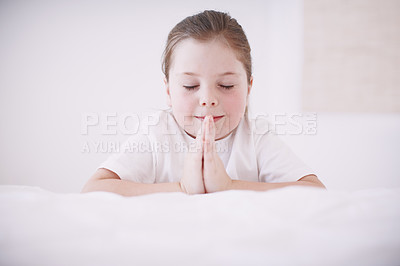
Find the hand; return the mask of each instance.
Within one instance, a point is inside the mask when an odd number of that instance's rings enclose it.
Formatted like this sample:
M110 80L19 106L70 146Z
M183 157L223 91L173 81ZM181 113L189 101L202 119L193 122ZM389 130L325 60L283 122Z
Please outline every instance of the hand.
M205 189L203 179L203 161L202 163L203 155L203 148L204 130L203 126L199 131L196 140L196 148L194 151L189 149L185 157L183 173L183 176L180 181L180 186L183 192L187 194L201 194L205 193Z
M203 154L204 160L203 165L204 169L203 171L205 191L207 193L209 193L226 190L230 189L232 182L231 178L227 174L224 166L222 161L216 152L215 147L215 125L213 120L211 116L207 116L203 122L203 128L205 128L204 141L204 150Z

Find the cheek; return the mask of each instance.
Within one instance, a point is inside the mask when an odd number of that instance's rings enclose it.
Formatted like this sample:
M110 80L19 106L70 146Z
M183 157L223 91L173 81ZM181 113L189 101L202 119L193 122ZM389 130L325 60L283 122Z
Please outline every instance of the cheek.
M172 99L172 105L175 110L181 112L191 112L191 111L195 106L196 102L194 98L188 95L182 94L180 95L174 95L174 97Z
M238 114L244 112L246 104L246 96L242 94L237 94L235 95L231 95L230 97L226 97L224 101L224 109L230 113L231 114Z

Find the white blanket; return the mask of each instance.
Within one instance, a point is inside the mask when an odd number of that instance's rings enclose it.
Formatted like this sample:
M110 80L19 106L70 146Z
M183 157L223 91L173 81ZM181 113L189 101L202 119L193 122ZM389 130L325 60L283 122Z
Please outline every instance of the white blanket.
M400 265L400 188L364 190L355 192L329 191L305 187L291 187L265 192L233 191L191 196L180 193L164 193L128 198L105 192L96 192L84 194L57 194L36 187L0 186L0 265L118 265L351 265Z

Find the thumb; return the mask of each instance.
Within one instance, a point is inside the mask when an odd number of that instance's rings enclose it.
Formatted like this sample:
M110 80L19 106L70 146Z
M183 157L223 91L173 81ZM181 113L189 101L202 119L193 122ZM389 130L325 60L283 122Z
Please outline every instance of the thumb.
M198 131L196 138L196 151L198 152L202 152L203 148L203 145L204 131L202 126Z

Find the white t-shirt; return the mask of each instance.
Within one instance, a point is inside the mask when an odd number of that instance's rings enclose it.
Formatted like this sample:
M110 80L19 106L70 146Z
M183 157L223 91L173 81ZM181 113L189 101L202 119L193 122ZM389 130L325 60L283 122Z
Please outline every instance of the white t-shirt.
M195 150L195 139L189 136L177 123L171 111L167 110L154 113L140 120L139 130L128 139L121 147L120 151L110 156L99 168L105 168L117 174L121 179L144 183L154 183L179 182L182 176L184 160L186 152ZM258 182L293 182L307 175L315 173L303 162L269 129L270 125L265 118L259 118L251 121L246 114L241 120L237 128L229 136L215 142L217 152L224 164L227 174L234 180L242 180Z

